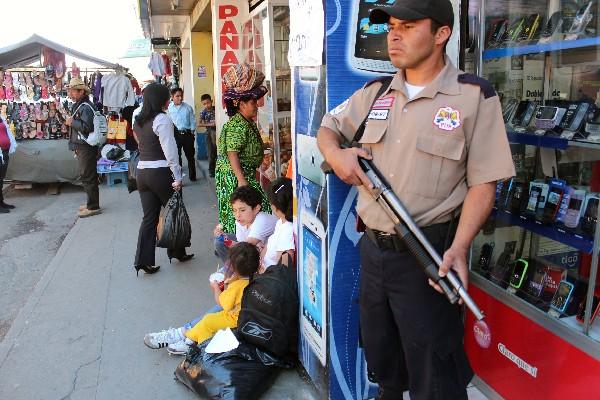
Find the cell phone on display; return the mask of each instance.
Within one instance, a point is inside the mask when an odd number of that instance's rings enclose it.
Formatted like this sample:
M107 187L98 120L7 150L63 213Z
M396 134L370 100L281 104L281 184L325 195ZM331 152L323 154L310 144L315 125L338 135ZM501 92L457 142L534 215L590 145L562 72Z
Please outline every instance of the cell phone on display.
M492 271L491 276L491 280L495 283L506 289L507 285L508 274L510 273L511 269L510 259L516 247L516 241L512 241L510 242L506 242L503 252L500 255Z
M569 203L568 209L563 220L565 226L572 229L577 227L579 223L582 208L585 198L585 190L575 190L571 196Z
M534 39L538 35L541 22L541 18L540 14L530 14L525 21L524 26L518 38L519 41L529 41Z
M512 118L511 123L514 126L521 127L525 127L530 123L532 116L533 118L534 112L536 107L534 102L529 100L523 100L519 102L519 103Z
M574 35L582 33L585 29L591 20L593 16L591 10L593 1L591 1L581 7L577 12L574 18L571 26L567 33L569 35Z
M520 17L513 22L509 27L504 35L502 42L513 42L517 40L521 34L525 26L526 17Z
M326 328L327 292L326 285L327 279L326 258L326 233L322 222L313 214L306 209L302 209L300 213L301 234L300 241L300 250L301 270L299 274L300 302L300 327L311 347L323 366L326 366L327 332Z
M509 209L512 213L517 214L520 212L523 199L525 197L524 193L525 189L525 183L519 181L515 181L512 186L512 190L509 205Z
M479 269L485 272L489 272L489 266L492 259L493 251L494 246L495 246L494 242L490 242L483 245L481 249L480 254L478 265Z
M502 39L507 31L509 22L507 19L499 19L492 24L490 30L490 35L488 36L487 47L490 48L494 47L501 43Z
M546 269L543 267L536 267L532 276L528 283L526 291L528 294L534 297L539 297L541 294L544 287L546 276Z
M571 131L579 131L583 122L584 121L590 107L589 103L584 102L582 103L571 103L568 107L564 117L560 124L560 127L566 130Z
M517 289L521 288L522 285L527 273L529 263L523 259L519 259L514 262L513 266L512 273L509 284L513 288Z
M535 123L535 127L538 129L551 129L560 123L563 117L566 112L566 109L558 107L550 106L540 106L536 112Z
M555 11L549 19L545 26L540 33L540 42L545 42L549 40L556 32L561 32L563 23L563 16L561 11Z
M592 306L592 313L590 319L590 325L593 323L600 310L600 297L594 296ZM585 317L587 299L585 299L579 304L578 312L576 318L580 323L584 323Z
M581 220L581 230L585 233L590 236L594 236L597 221L597 217L598 207L600 201L599 197L595 194L588 194L586 197L585 211Z
M529 195L528 201L526 207L526 212L533 214L536 212L542 191L540 187L538 186L532 186L530 190Z
M574 285L568 282L563 280L559 284L558 288L551 301L550 307L560 313L564 313L571 299L572 293L574 289Z
M564 190L560 188L556 187L552 187L549 192L544 209L542 219L542 223L550 224L554 222L560 206L564 192Z
M372 10L378 8L386 9L394 5L395 0L354 0L354 7L352 12L353 22L352 24L353 30L350 35L350 62L351 66L357 69L378 72L394 73L397 69L390 62L387 50L387 38L388 28L387 24L370 24L369 15Z

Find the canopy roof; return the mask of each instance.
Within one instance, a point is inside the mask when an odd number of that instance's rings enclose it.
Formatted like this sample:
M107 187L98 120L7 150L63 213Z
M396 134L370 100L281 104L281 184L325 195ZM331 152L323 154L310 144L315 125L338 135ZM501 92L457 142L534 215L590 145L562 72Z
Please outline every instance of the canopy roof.
M111 63L98 58L87 55L49 40L35 34L25 40L20 42L0 49L0 67L8 68L23 67L27 66L35 62L40 60L43 46L47 47L59 52L67 54L73 57L99 65L108 68L117 68L118 64Z

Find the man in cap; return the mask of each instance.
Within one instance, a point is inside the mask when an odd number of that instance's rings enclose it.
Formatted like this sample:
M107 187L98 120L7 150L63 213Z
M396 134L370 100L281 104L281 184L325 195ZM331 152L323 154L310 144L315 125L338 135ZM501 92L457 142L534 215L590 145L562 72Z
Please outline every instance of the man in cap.
M388 24L387 44L390 61L399 69L376 100L376 95L383 85L382 79L370 82L325 116L318 134L319 148L337 176L347 183L359 186L358 213L367 229L360 242L361 261L360 306L361 331L368 368L380 387L379 399L402 399L402 392L408 388L411 399L467 399L466 387L473 375L462 344L463 330L459 307L451 304L426 277L405 245L394 233L394 226L385 213L364 188L372 185L357 163L357 157L371 158L443 259L440 275L445 275L450 268L456 271L466 287L468 278L467 253L473 239L488 216L494 203L496 181L515 175L498 97L487 81L457 70L445 55L445 46L451 35L454 21L453 9L449 0L398 0L393 6L374 9L370 15L371 24ZM351 142L365 117L368 121L359 142L362 148L341 149L342 137Z
M98 147L89 145L85 140L94 129L94 116L95 108L89 99L90 89L79 77L71 79L68 89L68 94L71 100L75 102L71 109L71 117L66 119L65 124L70 127L69 149L74 151L78 160L79 171L82 183L87 196L87 203L79 207L78 217L83 218L100 214L97 166L98 152Z

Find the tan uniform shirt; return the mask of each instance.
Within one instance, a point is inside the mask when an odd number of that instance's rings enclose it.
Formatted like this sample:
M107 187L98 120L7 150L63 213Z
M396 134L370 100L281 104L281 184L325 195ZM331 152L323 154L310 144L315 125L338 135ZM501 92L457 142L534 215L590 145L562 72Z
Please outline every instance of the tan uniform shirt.
M325 115L321 124L351 141L367 113L369 118L360 144L371 152L375 164L420 227L448 221L453 211L461 207L469 187L507 178L516 175L504 125L498 96L485 98L479 85L458 83L458 77L461 73L446 57L446 65L436 78L412 99L408 100L403 71L396 73L390 87L370 109L380 84L376 83L355 92L348 100ZM368 192L360 187L357 212L369 228L393 233L393 224L385 213Z

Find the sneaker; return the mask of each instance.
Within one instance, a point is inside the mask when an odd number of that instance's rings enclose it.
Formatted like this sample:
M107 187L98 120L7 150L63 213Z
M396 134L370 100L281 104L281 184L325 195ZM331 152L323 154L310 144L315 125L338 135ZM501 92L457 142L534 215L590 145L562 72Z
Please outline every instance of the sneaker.
M169 344L167 348L168 353L172 355L186 355L190 347L190 345L194 343L194 342L187 338L183 339L178 342Z
M86 208L87 209L81 210L78 213L79 218L84 218L96 215L101 214L101 209L90 210Z
M144 338L144 343L150 348L154 349L158 349L163 348L168 346L172 343L176 343L184 339L184 337L181 332L180 328L168 328L170 329L158 332L146 334Z

